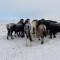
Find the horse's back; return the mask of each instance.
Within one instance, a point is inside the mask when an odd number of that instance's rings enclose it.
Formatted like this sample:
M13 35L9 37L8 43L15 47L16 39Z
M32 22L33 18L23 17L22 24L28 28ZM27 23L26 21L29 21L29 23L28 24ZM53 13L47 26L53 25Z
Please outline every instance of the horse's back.
M9 23L8 25L7 23L7 27L6 25L7 29L9 29L14 28L12 27L16 25L13 23Z
M38 30L41 31L46 31L46 26L43 24L42 24L38 26Z
M40 36L46 36L46 26L44 24L40 24L37 29L37 35Z
M52 30L53 32L57 31L55 32L60 32L60 23L51 23L49 27L51 31Z
M16 24L15 30L18 31L24 31L24 25L22 24Z

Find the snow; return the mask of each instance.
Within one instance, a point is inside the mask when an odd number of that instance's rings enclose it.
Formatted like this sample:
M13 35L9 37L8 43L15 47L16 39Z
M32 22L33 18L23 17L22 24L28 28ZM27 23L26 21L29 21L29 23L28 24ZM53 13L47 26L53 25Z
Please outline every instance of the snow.
M51 39L50 40L48 35L44 40L44 44L42 46L41 43L38 39L37 41L37 39L32 42L32 46L28 46L27 48L26 43L26 38L20 38L18 37L12 40L12 39L7 40L6 37L7 33L6 26L7 21L6 23L0 23L0 60L60 60L60 37L59 33L58 33L56 38Z

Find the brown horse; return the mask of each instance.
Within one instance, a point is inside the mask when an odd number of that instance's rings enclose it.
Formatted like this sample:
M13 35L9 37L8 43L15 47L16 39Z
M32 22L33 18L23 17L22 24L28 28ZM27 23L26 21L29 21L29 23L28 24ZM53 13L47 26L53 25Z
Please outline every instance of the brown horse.
M39 41L41 37L41 44L45 43L44 42L44 38L46 35L46 26L43 24L39 24L37 27L37 36L39 39Z
M43 23L38 21L39 20L33 20L31 23L31 25L32 29L31 29L33 33L33 35L32 33L33 38L38 38L40 40L41 37L41 44L45 43L44 42L44 38L46 35L46 27Z

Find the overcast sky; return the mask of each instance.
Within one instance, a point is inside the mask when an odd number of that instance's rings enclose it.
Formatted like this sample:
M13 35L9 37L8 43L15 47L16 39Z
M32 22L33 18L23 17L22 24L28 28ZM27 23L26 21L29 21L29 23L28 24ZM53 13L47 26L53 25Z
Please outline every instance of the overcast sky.
M13 19L27 18L42 18L51 19L55 19L59 20L60 18L60 0L0 0L0 20Z

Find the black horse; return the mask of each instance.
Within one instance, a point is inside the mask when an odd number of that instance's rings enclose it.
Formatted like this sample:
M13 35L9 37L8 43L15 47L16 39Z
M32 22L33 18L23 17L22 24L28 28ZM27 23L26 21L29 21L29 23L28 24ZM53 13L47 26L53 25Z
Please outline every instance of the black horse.
M17 35L21 37L24 37L24 24L16 24L15 29L15 37Z
M13 32L15 33L15 37L17 33L18 34L19 31L21 33L21 37L24 37L24 24L25 23L21 24L20 24L11 23L7 24L7 38L8 40L10 35L11 39L13 39Z
M16 27L20 27L20 25L23 25L24 27L24 19L20 19L20 21L18 22ZM22 31L23 32L19 31L17 33L17 35L20 37L24 37L24 32ZM15 30L20 30L21 29L17 29ZM24 30L23 27L22 29Z
M54 39L56 37L56 33L60 32L60 23L50 23L49 30L50 28L50 37L51 39L53 34Z
M46 25L47 33L49 32L50 37L51 39L53 34L54 39L56 37L56 33L57 33L59 29L58 28L60 27L60 23L59 25L56 21L48 20L42 19L37 22L42 23Z
M12 33L15 32L15 28L16 24L12 23L8 23L10 24L7 24L6 29L7 27L7 38L8 40L10 35L11 39L13 39L13 37Z

